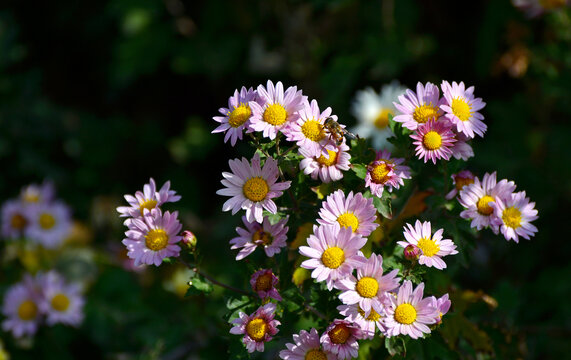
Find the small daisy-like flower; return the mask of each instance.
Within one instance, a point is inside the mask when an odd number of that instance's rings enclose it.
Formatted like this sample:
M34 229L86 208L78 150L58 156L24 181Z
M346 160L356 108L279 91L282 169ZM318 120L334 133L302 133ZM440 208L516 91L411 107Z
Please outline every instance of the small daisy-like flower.
M315 328L312 328L309 333L305 330L301 330L299 334L294 334L293 339L294 343L287 343L286 346L287 350L281 350L279 354L280 358L286 360L338 360L337 356L331 352L321 348L320 338L319 334Z
M455 197L458 193L461 190L467 185L474 183L474 179L475 177L473 173L468 170L462 170L456 174L452 174L451 177L453 181L454 188L444 197L449 200Z
M328 327L320 339L323 349L330 351L335 354L336 354L338 359L349 359L357 357L359 348L358 340L363 338L364 335L359 326L346 320L335 319Z
M441 159L449 160L452 153L451 149L456 141L453 133L445 121L437 121L429 120L425 125L419 126L416 132L409 136L416 141L412 143L417 146L416 148L416 154L420 159L424 159L425 164L430 159L435 165L437 159Z
M273 257L273 255L280 252L283 247L286 247L287 233L290 227L286 226L288 218L282 219L272 226L268 217L264 217L262 224L255 221L248 221L244 215L242 219L247 229L237 227L236 230L239 236L230 240L231 249L238 249L242 248L236 256L236 260L241 260L252 253L258 247L263 247L267 257Z
M455 139L457 140L453 145L451 149L453 158L460 159L465 161L474 156L474 152L471 146L466 141L471 140L462 133L455 133ZM452 128L453 134L454 132L454 128Z
M457 254L456 245L449 239L443 239L443 229L439 229L433 235L431 229L431 223L428 221L421 223L418 219L413 227L410 223L405 225L403 234L406 240L397 242L401 247L406 248L411 244L419 248L421 252L419 259L419 264L425 265L428 267L434 267L441 270L446 268L446 263L441 259L444 256Z
M241 209L246 210L246 217L250 222L254 220L261 224L263 220L263 208L273 214L277 213L277 207L273 199L281 196L285 190L290 187L291 181L277 182L279 172L276 159L267 158L262 169L260 163L260 154L256 152L250 164L246 158L229 160L229 163L232 173L224 172L222 174L224 178L221 182L227 188L219 189L216 194L232 197L223 204L223 211L227 211L232 210L232 214L236 213Z
M53 183L48 181L43 181L42 185L32 184L27 186L22 189L19 197L23 202L27 204L48 203L53 201L55 197L55 191Z
M411 172L409 166L403 165L404 159L400 158L391 158L391 153L385 149L381 151L377 151L375 160L368 165L365 180L365 185L370 188L372 194L380 198L386 186L388 192L392 192L393 188L397 189L404 184L404 179L411 179Z
M372 254L368 260L357 268L357 278L351 274L340 279L335 283L335 287L343 291L338 297L344 304L349 305L358 304L367 317L373 310L379 313L383 313L382 299L384 294L399 287L399 279L397 278L398 268L383 276L382 262L383 260L381 255Z
M473 183L462 188L458 195L458 201L465 209L460 214L461 218L471 219L471 227L480 230L489 226L496 234L499 230L498 220L494 213L493 203L500 199L507 199L516 188L515 183L504 179L496 183L496 171L491 174L486 173L481 182L476 176Z
M235 325L230 330L230 334L240 335L244 335L243 340L242 340L246 347L247 351L251 353L255 351L264 352L264 343L270 341L275 334L279 331L276 326L281 325L279 321L274 319L276 307L275 303L269 303L259 308L251 315L240 312L239 317L231 322Z
M128 251L127 256L135 261L135 266L143 264L159 266L162 262L164 258L179 255L181 249L177 244L182 238L179 234L182 228L182 224L178 221L178 211L171 213L167 211L163 214L160 209L153 209L149 211L145 210L144 217L132 219L128 224L129 230L125 232L126 238L121 242L126 246Z
M343 304L338 306L337 309L341 315L345 316L345 320L359 325L363 333L363 338L372 339L374 336L377 329L383 334L387 331L383 323L384 312L378 313L373 309L371 309L369 315L365 315L365 313L358 304L347 305Z
M124 197L129 204L129 206L122 206L117 208L117 210L120 214L121 217L131 217L136 218L142 216L145 209L149 210L158 208L163 204L167 202L178 202L182 196L176 195L176 191L170 190L170 181L167 181L158 192L156 186L154 179L150 178L150 183L143 186L143 192L137 191L134 196L130 195L125 195Z
M503 200L499 197L492 205L494 209L494 214L498 220L498 224L501 232L507 240L513 240L518 244L520 236L528 240L538 231L536 227L529 222L538 219L538 212L535 208L535 203L530 201L526 196L525 191L512 194Z
M443 113L440 108L441 102L439 87L429 82L424 85L418 81L416 88L416 93L409 89L406 90L406 93L398 97L399 103L393 103L401 114L394 116L394 121L402 123L404 127L413 131L430 120L436 121Z
M451 301L449 300L449 296L450 295L446 294L441 297L437 299L436 297L432 296L430 298L432 302L432 306L436 308L438 312L438 315L436 319L436 324L440 324L442 322L442 318L449 310L451 305Z
M266 89L262 84L258 86L257 91L259 102L250 102L250 107L252 110L252 114L250 127L251 131L261 131L264 137L267 137L273 140L279 131L289 130L290 123L297 121L299 117L299 111L303 109L304 100L306 99L301 90L298 91L296 86L290 87L284 92L283 84L277 81L275 88L272 81L268 80Z
M321 113L316 100L312 100L310 105L306 100L303 107L299 112L299 119L291 124L287 134L287 140L294 142L301 148L305 149L308 153L315 157L327 155L328 151L327 149L334 145L326 145L328 138L324 127L325 119L331 116L332 109L328 107Z
M7 291L4 297L2 312L6 318L2 323L2 329L5 331L11 331L16 338L34 335L36 332L42 315L39 308L38 303L40 299L38 294L35 290L34 281L30 276L26 276L23 281L11 286Z
M373 204L373 198L366 199L360 192L354 195L352 191L345 197L344 191L340 189L327 196L319 212L320 219L317 219L317 222L322 225L327 224L332 224L336 222L343 228L351 228L353 232L357 233L365 237L369 236L379 225L375 221L377 211Z
M314 226L314 233L309 236L307 240L308 246L302 246L298 248L301 255L311 258L302 262L301 267L308 269L313 269L311 276L318 282L325 281L328 289L333 290L334 282L349 275L357 267L367 260L361 255L359 250L365 245L367 239L347 228L341 228L337 222L332 225L328 225Z
M264 299L272 298L278 301L282 301L282 298L275 287L278 283L278 279L273 273L271 269L263 269L258 271L253 274L250 280L250 284L253 291L257 293L260 298L266 300Z
M482 137L487 129L487 125L482 121L484 118L478 111L485 107L486 103L480 98L475 98L473 94L474 88L473 86L466 89L463 82L457 83L452 81L452 86L448 81L443 81L441 86L444 98L444 103L439 107L445 112L444 116L449 119L456 128L458 132L464 133L468 138L474 138L476 133Z
M351 113L357 120L357 124L351 131L363 138L371 138L373 148L378 149L385 148L394 146L386 139L394 136L389 126L389 116L395 114L396 109L393 103L401 93L405 92L406 88L400 85L397 81L384 85L378 95L371 87L357 92L351 106Z
M2 235L3 237L15 239L23 236L26 228L30 222L30 207L25 205L21 200L7 200L2 206L1 214L2 218Z
M350 160L351 156L348 152L350 148L346 145L345 141L338 145L332 143L333 150L327 148L328 156L321 155L319 156L314 156L311 151L305 148L299 148L299 153L305 158L300 161L300 170L303 170L304 174L310 175L313 180L319 178L324 184L342 179L343 175L342 171L347 171L350 167Z
M413 292L412 287L412 282L407 279L399 289L397 296L386 296L385 309L386 316L384 322L387 329L387 336L409 335L411 338L416 339L431 332L427 325L434 324L438 316L438 311L433 305L431 298L423 298L424 283L419 284Z
M216 116L212 119L221 124L211 132L214 133L226 132L224 139L225 144L230 139L231 145L234 146L237 140L243 138L244 129L248 129L252 112L249 103L257 100L257 93L251 88L247 89L243 86L239 93L237 89L228 101L228 108L220 108L219 111L223 116Z
M56 271L51 271L40 276L38 281L42 291L42 299L39 305L40 310L46 315L46 321L48 325L53 325L57 323L61 323L73 326L78 326L84 319L83 308L85 301L81 293L80 287L76 284L68 284Z
M62 244L66 237L70 234L72 223L69 207L61 202L54 202L52 203L39 203L30 207L30 222L25 232L27 237L41 244L47 248L54 248Z

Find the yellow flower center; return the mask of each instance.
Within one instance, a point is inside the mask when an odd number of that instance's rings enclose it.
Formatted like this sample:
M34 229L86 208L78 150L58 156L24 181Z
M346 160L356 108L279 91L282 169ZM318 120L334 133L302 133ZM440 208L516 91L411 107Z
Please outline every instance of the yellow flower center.
M40 216L39 221L40 227L46 230L47 230L51 229L55 224L56 223L55 219L51 214L47 213L42 213Z
M328 334L332 342L336 344L343 344L347 341L351 334L351 332L346 326L342 324L337 324L333 329L328 332Z
M268 106L264 112L263 116L263 120L268 123L275 126L281 125L285 122L287 117L287 113L285 109L282 105L278 104L273 104Z
M144 200L140 205L140 213L143 214L145 208L146 209L150 211L150 210L155 208L157 204L157 201L155 200Z
M261 241L261 245L268 245L272 244L273 240L273 237L268 233L261 229L256 231L255 231L252 236L252 240L255 244L256 243Z
M376 312L372 307L369 314L366 318L365 317L365 312L359 307L358 311L362 317L364 317L367 321L378 321L381 317L381 315Z
M474 183L474 179L470 178L455 177L455 186L457 190L461 190L464 186Z
M440 249L439 245L437 245L435 241L431 239L430 239L423 238L418 241L417 246L422 252L424 256L431 257L437 254Z
M169 237L165 230L161 229L151 229L145 237L145 241L146 247L154 251L158 251L164 249L168 244Z
M322 263L327 267L332 269L336 269L344 263L345 259L344 251L338 247L331 247L323 252L321 259Z
M388 179L387 175L389 174L390 170L386 163L381 163L377 165L376 165L370 170L371 178L374 183L380 184L384 184Z
M243 193L246 198L252 201L257 202L264 200L269 190L268 184L267 184L266 180L261 177L254 177L247 180L243 187Z
M315 142L318 142L324 138L325 138L324 128L322 124L315 120L308 120L302 125L301 130L305 137Z
M432 103L428 103L430 104L426 104L416 107L413 114L413 118L416 122L421 123L425 123L429 120L431 119L435 119L435 121L438 117L438 109L437 107L432 105Z
M250 117L252 113L251 110L247 104L239 103L241 104L229 113L229 118L228 122L231 127L236 128L244 124Z
M33 301L29 300L26 300L22 302L18 308L18 314L19 318L25 321L31 320L35 318L37 314L37 310L38 310L36 305Z
M382 109L377 116L374 121L374 124L376 128L380 129L384 129L388 126L389 122L389 115L392 115L392 111L391 111L387 109Z
M70 304L70 300L69 299L65 294L59 293L52 298L51 303L52 308L57 311L63 312L67 310Z
M310 349L306 354L304 358L304 360L327 360L327 357L325 353L319 349Z
M346 212L338 217L337 220L340 226L346 228L351 227L352 231L354 232L358 229L359 225L359 222L356 216L352 213Z
M362 277L357 283L355 289L361 296L367 298L371 298L377 295L379 287L379 285L376 279L371 277Z
M423 143L426 148L430 150L435 150L440 148L442 144L442 138L440 134L438 132L434 131L429 131L424 135L423 139Z
M478 200L477 205L477 211L482 215L489 216L493 211L493 207L489 206L489 202L493 202L494 198L488 195L484 196Z
M25 217L20 214L14 214L11 219L11 221L10 223L12 228L20 230L25 228L27 224L27 221Z
M23 196L23 200L26 202L32 203L36 203L40 200L40 196L37 192L33 191L26 191Z
M255 285L255 291L269 291L272 287L272 274L270 273L266 273L261 275L257 278Z
M327 149L328 155L330 157L326 158L326 157L322 155L318 158L315 158L317 162L324 166L331 166L336 164L337 160L337 152Z
M511 228L515 229L521 226L521 214L520 210L512 206L505 209L502 214L502 219L505 225Z
M411 324L415 321L417 317L417 313L415 308L411 305L407 303L404 303L400 305L395 309L394 319L398 322L402 324Z
M260 318L256 318L248 322L246 326L246 331L250 338L257 342L262 341L265 337L267 330L268 325L264 319Z
M471 106L467 103L461 98L454 98L452 101L451 107L453 114L461 120L464 121L468 121L471 116Z

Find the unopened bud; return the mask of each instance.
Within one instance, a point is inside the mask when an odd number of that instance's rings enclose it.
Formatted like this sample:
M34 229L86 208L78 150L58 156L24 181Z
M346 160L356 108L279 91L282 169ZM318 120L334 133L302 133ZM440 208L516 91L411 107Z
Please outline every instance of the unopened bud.
M420 250L417 246L410 244L412 245L408 245L404 250L404 257L407 259L412 261L417 260L420 255Z
M186 230L182 232L182 242L188 246L188 247L193 248L195 247L197 243L197 239L196 236L190 231Z

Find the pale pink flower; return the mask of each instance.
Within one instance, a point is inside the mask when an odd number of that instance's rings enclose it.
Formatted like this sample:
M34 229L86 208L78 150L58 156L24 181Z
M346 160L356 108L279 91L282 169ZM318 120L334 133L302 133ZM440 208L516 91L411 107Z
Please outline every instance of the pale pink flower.
M369 236L379 225L375 221L377 211L373 204L373 198L366 199L361 193L353 194L352 190L346 197L344 191L340 189L327 196L323 203L318 215L321 217L316 220L320 225L328 224L332 224L336 222L344 228L350 228L355 232L365 237Z
M369 314L365 316L365 312L360 308L359 304L346 305L344 304L338 306L337 309L341 315L345 316L345 320L358 325L363 333L363 338L372 339L378 329L380 333L384 335L386 331L386 329L383 323L384 312L377 313L374 309L371 309Z
M328 156L328 149L334 150L333 144L329 144L328 137L324 125L326 119L331 116L332 109L328 107L321 113L316 100L312 100L310 104L306 99L303 107L299 112L299 119L291 123L287 135L287 140L294 142L301 148L305 149L307 153L311 154L310 157Z
M500 227L500 231L507 240L514 240L517 244L519 241L519 236L529 240L531 235L533 237L538 230L531 222L538 218L538 212L535 208L535 203L530 201L526 196L525 190L520 192L514 193L504 199L499 198L491 205L494 209L494 214L497 219Z
M340 180L344 177L342 171L347 171L350 167L350 160L351 156L348 152L350 148L346 144L344 140L342 143L338 145L331 143L334 148L332 149L327 148L327 156L322 155L318 156L314 156L311 151L305 148L299 148L299 153L305 158L300 161L300 168L306 175L310 175L312 179L316 180L318 177L324 183Z
M84 296L82 294L81 287L77 284L69 283L58 273L52 270L38 277L38 283L42 292L42 296L39 305L40 310L46 315L46 324L53 325L60 323L76 327L80 325L84 317L83 309L85 302Z
M282 301L282 298L276 288L276 286L278 283L278 279L273 273L271 269L262 269L255 272L252 276L250 280L250 284L253 291L257 293L260 298L264 300L270 298L272 298L278 301Z
M409 167L403 164L404 160L403 158L392 158L390 152L386 150L380 150L376 152L376 156L374 161L368 165L365 180L365 185L370 188L372 194L380 198L385 188L385 186L390 193L393 189L397 189L402 185L404 185L404 179L411 179L411 171Z
M177 195L175 191L170 189L170 181L165 182L165 183L158 192L154 178L150 178L150 183L143 185L143 191L137 191L134 196L130 195L125 195L124 198L129 204L129 206L122 206L117 208L117 210L120 214L121 217L131 217L135 218L143 216L143 213L145 209L149 210L158 208L163 204L167 202L176 202L180 200L181 196Z
M230 240L231 249L241 249L237 255L235 260L241 260L252 253L258 247L263 248L267 256L271 257L280 252L282 248L286 247L287 234L289 227L286 226L288 219L287 217L278 221L276 224L271 224L268 217L264 217L263 222L259 223L255 221L248 221L244 215L242 218L246 228L237 227L236 230L239 236Z
M7 332L12 332L13 336L17 338L34 335L37 330L42 318L42 314L39 308L40 295L36 288L34 279L30 276L26 275L23 281L9 287L4 295L2 311L5 318L2 324L2 329Z
M36 203L29 206L29 223L25 230L25 236L47 248L53 249L60 246L71 232L72 222L71 213L69 207L62 202L56 201L48 203Z
M364 335L359 325L345 320L335 319L327 328L320 338L321 343L324 350L330 351L335 354L339 360L346 359L357 358L359 347L358 340L362 339Z
M8 238L14 239L23 237L26 229L29 225L31 220L30 207L25 204L24 202L19 199L7 200L2 205L1 213L2 219L2 236Z
M230 139L232 147L235 145L237 140L242 139L244 130L249 128L252 112L249 103L257 100L257 92L251 88L247 89L243 86L239 93L237 89L228 101L228 108L220 108L219 111L223 116L216 116L212 119L221 124L211 132L216 133L225 132L224 141L226 143Z
M397 122L401 122L405 128L413 131L430 120L436 121L443 113L440 107L442 103L438 86L428 82L424 85L418 81L416 88L416 93L409 89L402 95L398 97L399 103L394 102L394 105L401 114L396 115L393 120Z
M260 307L251 315L247 315L241 311L238 318L232 321L233 326L230 330L230 334L240 335L244 335L242 340L248 352L251 353L255 351L264 352L264 344L272 339L278 332L277 326L280 325L280 321L274 319L276 307L275 303L269 303Z
M436 324L440 324L442 322L442 318L449 310L451 305L451 301L449 300L449 296L450 295L446 294L441 297L437 299L436 297L432 296L430 298L432 302L432 304L438 311L438 315L436 319Z
M467 185L474 183L474 175L471 171L467 170L463 170L455 174L452 174L451 177L453 181L454 188L450 192L446 194L445 199L449 200L455 197L458 193L461 190Z
M281 359L288 360L337 360L338 358L335 354L321 347L320 338L319 334L315 328L312 328L309 333L305 330L301 330L299 334L294 334L293 339L294 343L286 343L286 349L280 351L279 355Z
M452 155L452 148L457 140L451 130L447 121L436 121L430 120L425 124L418 127L416 132L409 136L416 141L412 142L416 147L416 155L419 159L423 159L425 163L430 159L435 165L437 159L449 160Z
M450 120L458 132L464 133L468 138L474 138L476 133L483 138L487 125L482 121L485 118L478 111L485 107L486 103L480 98L475 98L473 94L474 88L473 86L466 89L463 82L457 83L452 81L452 86L448 81L443 81L441 85L444 101L440 108L445 112L444 116Z

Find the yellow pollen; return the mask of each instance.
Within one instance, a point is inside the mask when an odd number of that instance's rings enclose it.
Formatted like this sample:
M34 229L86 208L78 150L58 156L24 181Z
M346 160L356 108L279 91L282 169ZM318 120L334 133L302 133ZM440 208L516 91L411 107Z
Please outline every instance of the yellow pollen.
M151 229L145 237L145 241L146 247L154 251L158 251L164 249L168 244L169 237L165 230L161 229Z
M327 360L327 357L325 353L319 349L310 349L306 354L304 358L304 360Z
M14 214L11 219L11 221L10 223L12 228L20 230L25 228L27 224L27 221L25 217L20 214Z
M379 113L375 119L374 122L375 127L379 129L384 129L388 126L389 122L389 115L392 115L392 111L388 110L389 109L384 109L379 112Z
M287 114L286 110L282 105L278 104L273 104L268 106L264 112L263 116L263 120L268 123L275 126L281 125L286 122Z
M415 308L411 305L407 303L404 303L400 305L395 309L394 319L398 322L402 324L411 324L415 321L417 317L417 313Z
M269 190L268 184L267 184L266 180L261 177L254 177L247 180L243 187L243 193L246 198L252 201L257 202L264 200Z
M413 118L416 122L421 123L425 123L429 120L432 119L436 120L438 117L438 109L437 107L432 105L432 103L428 103L430 104L426 104L416 107L413 114Z
M379 287L378 281L374 278L370 277L362 277L356 284L355 290L359 293L358 294L365 298L371 298L377 295Z
M38 310L36 305L33 301L29 300L26 300L22 302L18 308L18 314L19 318L25 321L31 320L35 318L37 314L37 310Z
M468 178L456 177L455 182L455 186L457 190L461 190L464 186L474 183L474 179L470 178Z
M321 259L322 263L327 267L332 269L336 269L344 263L345 259L344 251L338 247L331 247L323 252Z
M317 162L324 166L331 166L336 164L337 160L337 152L327 149L328 154L329 158L325 158L322 154L319 158L315 158Z
M345 325L341 324L337 325L333 328L333 329L328 332L328 334L332 342L336 344L343 344L347 341L351 334L351 332Z
M454 115L460 119L460 120L465 121L469 120L471 116L471 106L462 99L460 98L454 98L452 101L451 108Z
M358 311L362 317L364 317L366 321L378 321L381 317L381 315L376 312L372 307L369 314L366 318L365 317L365 312L359 307Z
M435 241L431 239L430 239L423 238L418 241L417 246L422 252L423 256L431 257L437 254L440 249L439 245L437 245Z
M264 274L259 276L256 281L255 286L255 291L269 291L272 287L272 274L270 273L266 273Z
M442 138L441 136L438 132L434 131L429 131L424 135L423 140L424 147L430 150L435 150L440 148L442 144Z
M262 341L265 337L267 330L268 325L264 319L260 318L256 318L248 322L246 326L246 331L250 338L257 342Z
M387 175L389 174L390 170L386 163L381 163L377 165L376 165L370 170L371 178L374 183L380 184L384 184L388 179Z
M512 206L505 209L502 214L502 219L505 225L508 227L515 229L521 226L521 214L520 210Z
M273 241L273 237L268 233L261 229L256 231L255 231L253 235L252 236L252 241L257 244L262 245L271 245Z
M239 103L241 104L229 113L229 118L228 122L231 127L236 128L244 124L250 117L252 113L251 110L247 104Z
M302 132L305 137L315 142L319 142L321 140L325 138L324 128L322 124L315 120L309 120L304 123L301 127Z
M355 233L359 226L359 222L357 217L352 213L346 212L341 215L337 218L337 222L341 225L339 226L346 228L351 227L352 231Z
M157 201L155 200L146 200L140 204L140 213L143 214L144 210L145 209L150 210L155 208L157 204Z
M46 230L47 230L51 229L55 224L56 223L55 219L51 214L47 213L42 213L40 216L39 221L40 227Z
M61 293L59 293L52 298L51 303L52 308L57 311L63 312L67 310L70 304L70 302L69 298L65 295Z
M484 196L478 200L477 205L477 211L482 215L489 216L493 211L493 207L489 206L489 202L493 202L494 198L488 195Z

